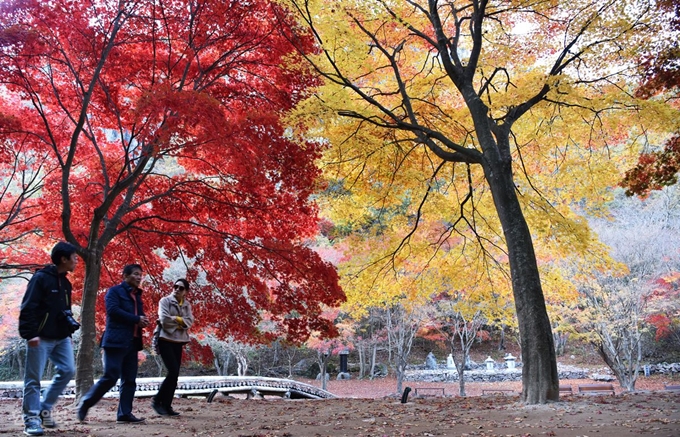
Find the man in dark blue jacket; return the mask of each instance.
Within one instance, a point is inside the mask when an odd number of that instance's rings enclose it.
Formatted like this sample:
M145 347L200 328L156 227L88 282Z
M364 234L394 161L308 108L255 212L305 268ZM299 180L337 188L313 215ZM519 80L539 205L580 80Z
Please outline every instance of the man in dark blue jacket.
M149 321L143 312L143 305L141 297L142 291L139 287L142 277L142 270L140 265L136 264L126 265L123 271L123 282L110 288L105 295L106 313L106 326L102 341L102 346L104 350L104 376L82 397L77 414L78 418L81 422L85 420L88 410L96 404L108 390L114 386L119 378L121 379L119 403L117 418L117 423L136 423L143 422L145 418L137 418L132 413L138 367L138 351L143 350L142 337L142 329L149 325Z
M68 243L59 241L51 251L52 264L36 272L30 280L20 308L19 323L19 332L21 337L27 340L26 364L22 407L25 435L38 436L43 435L43 427L53 428L57 425L51 414L52 407L74 374L74 361L71 335L80 325L73 319L71 311L71 298L72 286L66 275L74 270L77 263L76 247ZM46 389L42 401L40 395L41 389L40 382L48 359L54 364L55 372L51 385Z

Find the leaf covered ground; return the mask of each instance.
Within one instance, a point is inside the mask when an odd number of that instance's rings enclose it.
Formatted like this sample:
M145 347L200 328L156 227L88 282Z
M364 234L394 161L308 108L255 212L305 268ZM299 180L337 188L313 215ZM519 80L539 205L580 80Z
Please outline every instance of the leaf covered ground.
M407 403L402 404L397 396L384 396L395 391L395 381L389 379L377 381L331 381L328 388L340 397L332 400L285 400L275 397L263 399L247 399L218 396L211 404L200 398L176 399L174 407L183 413L175 419L153 415L148 398L135 399L135 415L147 417L146 423L139 425L123 425L115 423L116 399L104 399L91 410L86 423L78 423L70 400L61 400L55 408L54 414L59 423L58 429L47 430L46 436L123 436L128 437L173 436L293 437L302 436L452 436L505 437L550 436L571 437L680 436L680 394L658 390L659 383L649 384L638 393L619 393L615 396L565 396L561 402L535 406L526 406L519 403L516 395L475 395L488 386L469 384L468 390L472 395L464 398L456 396L457 384L445 383L418 383L417 387L445 387L446 397L410 397ZM0 400L0 435L17 435L21 434L20 400ZM503 388L515 388L509 384L502 384ZM573 381L574 388L581 381Z

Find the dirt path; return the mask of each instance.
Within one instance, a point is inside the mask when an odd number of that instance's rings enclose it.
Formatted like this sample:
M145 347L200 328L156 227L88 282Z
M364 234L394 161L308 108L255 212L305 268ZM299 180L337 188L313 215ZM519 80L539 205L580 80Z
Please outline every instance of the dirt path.
M148 398L135 400L135 415L148 417L146 423L139 425L119 425L115 423L116 399L105 399L91 410L86 423L77 423L74 407L64 400L55 407L54 415L59 423L58 429L47 430L46 436L113 436L136 437L163 436L231 436L235 437L362 436L382 437L391 436L490 436L507 437L549 436L572 437L680 436L680 393L647 390L630 394L624 393L613 396L566 396L561 402L538 406L525 406L518 403L518 396L449 396L457 392L457 384L445 384L446 397L411 398L403 405L397 397L383 397L395 391L394 380L374 381L329 381L329 390L342 397L331 400L236 399L218 395L211 404L202 399L177 399L173 406L183 414L175 418L160 417L153 414ZM0 435L21 435L20 400L1 400L0 405ZM482 392L480 384L469 384L469 393ZM436 383L421 383L416 386L443 386Z

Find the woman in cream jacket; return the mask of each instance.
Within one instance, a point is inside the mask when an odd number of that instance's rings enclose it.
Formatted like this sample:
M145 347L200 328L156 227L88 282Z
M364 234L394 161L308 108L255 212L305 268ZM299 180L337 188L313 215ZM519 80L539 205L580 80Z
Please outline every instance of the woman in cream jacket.
M161 329L158 341L158 349L167 371L166 377L162 383L157 394L152 400L152 407L157 414L165 416L176 416L180 414L171 407L177 385L182 358L183 346L190 341L188 331L194 321L190 305L186 298L189 286L187 279L178 279L175 283L173 293L162 298L159 302L158 314Z

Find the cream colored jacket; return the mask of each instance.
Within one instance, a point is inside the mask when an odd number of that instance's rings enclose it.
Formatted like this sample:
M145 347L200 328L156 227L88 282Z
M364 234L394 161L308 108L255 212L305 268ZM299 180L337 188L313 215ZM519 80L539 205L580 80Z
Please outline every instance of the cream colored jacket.
M182 343L188 343L190 339L188 332L194 321L190 305L185 297L181 306L173 294L161 298L159 302L158 314L161 325L160 338L171 342ZM180 324L176 317L182 317L184 324Z

